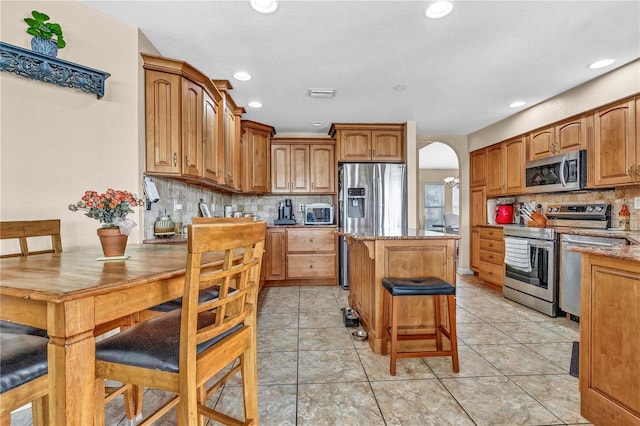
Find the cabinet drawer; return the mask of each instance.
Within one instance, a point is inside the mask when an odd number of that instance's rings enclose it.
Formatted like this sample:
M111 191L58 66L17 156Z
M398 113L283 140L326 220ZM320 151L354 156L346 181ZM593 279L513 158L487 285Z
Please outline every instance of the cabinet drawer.
M287 252L336 252L336 239L334 229L330 228L323 229L287 229Z
M503 233L502 229L496 228L480 228L480 236L482 239L503 240Z
M502 286L504 278L504 267L487 262L481 261L479 274L479 278L489 282L495 284Z
M484 262L487 262L498 265L503 265L504 261L504 254L502 253L493 252L484 250L480 250L480 260Z
M336 254L289 254L287 257L287 278L291 279L298 278L336 278Z
M484 239L483 240L481 236L480 244L480 248L483 252L484 250L488 251L504 254L504 240L492 240Z

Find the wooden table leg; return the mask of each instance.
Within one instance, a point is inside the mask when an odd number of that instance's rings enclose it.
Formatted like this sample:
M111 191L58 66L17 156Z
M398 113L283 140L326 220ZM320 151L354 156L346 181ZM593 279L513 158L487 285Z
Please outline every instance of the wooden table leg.
M95 365L95 339L93 334L94 324L94 307L93 298L72 301L48 304L48 331L50 338L48 349L49 377L49 411L51 424L56 426L69 425L93 425Z

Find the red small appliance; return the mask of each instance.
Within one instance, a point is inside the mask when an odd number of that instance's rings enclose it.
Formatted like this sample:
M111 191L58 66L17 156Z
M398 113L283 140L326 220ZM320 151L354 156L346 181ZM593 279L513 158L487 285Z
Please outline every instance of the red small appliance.
M513 224L513 204L506 204L504 205L500 205L496 206L496 213L495 222L498 224Z

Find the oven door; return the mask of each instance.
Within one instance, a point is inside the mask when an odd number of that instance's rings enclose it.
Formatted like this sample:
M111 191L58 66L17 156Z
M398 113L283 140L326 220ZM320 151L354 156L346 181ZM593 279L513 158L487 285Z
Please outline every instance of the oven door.
M552 303L557 301L556 249L556 241L550 241L516 237L505 237L505 277L503 285L518 291Z

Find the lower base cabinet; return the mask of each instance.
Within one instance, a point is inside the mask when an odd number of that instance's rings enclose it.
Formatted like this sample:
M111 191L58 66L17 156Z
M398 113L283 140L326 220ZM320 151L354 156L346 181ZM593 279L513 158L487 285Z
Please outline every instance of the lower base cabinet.
M479 234L479 278L495 285L502 286L504 279L504 239L503 232L501 227L480 227Z
M334 227L272 227L267 229L265 256L263 260L265 267L265 284L272 286L299 285L337 285L337 238Z

